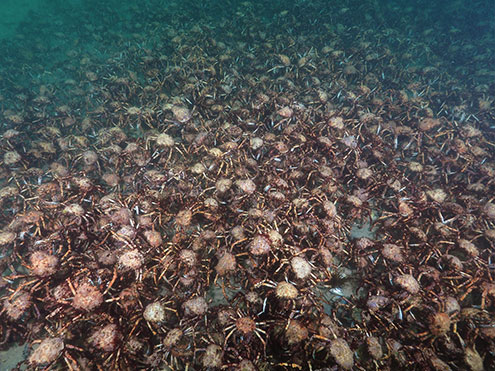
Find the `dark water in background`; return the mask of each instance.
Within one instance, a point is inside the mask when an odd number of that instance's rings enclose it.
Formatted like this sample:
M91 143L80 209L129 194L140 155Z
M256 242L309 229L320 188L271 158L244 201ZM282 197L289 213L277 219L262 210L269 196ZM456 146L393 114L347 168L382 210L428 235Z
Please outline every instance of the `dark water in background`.
M118 120L95 112L103 106L116 111L154 101L152 94L183 95L184 101L194 105L201 102L186 86L197 78L212 81L206 56L231 55L218 73L218 80L239 82L228 91L249 90L254 81L282 78L285 70L277 55L290 51L292 67L298 63L297 59L307 55L313 59L331 59L324 49L329 46L340 54L326 65L331 72L315 69L313 75L320 78L318 84L311 80L311 73L306 70L304 80L295 87L274 87L282 96L286 88L298 99L310 105L306 96L317 85L329 90L330 101L341 102L345 89L332 90L332 81L342 77L341 71L347 64L360 66L360 78L349 72L352 87L363 84L373 91L376 80L382 91L402 91L411 98L428 94L428 88L415 90L414 75L430 82L432 91L447 85L449 90L428 96L428 103L434 114L462 125L467 122L478 127L487 141L494 139L495 119L495 1L322 1L203 1L193 0L171 1L79 1L47 0L36 5L22 18L7 24L8 31L0 42L0 135L12 128L21 131L26 124L26 139L35 141L41 137L44 126L60 126L66 135L80 135L80 121L86 116L97 116L98 128L83 130L91 142L99 129L114 126ZM143 90L129 95L127 101L118 102L118 98L127 95L112 84L113 78L123 77ZM181 74L187 75L179 82L171 81L170 76L182 68L181 63L198 57L198 71L189 66ZM58 148L45 163L43 153L32 163L45 172L60 153ZM145 129L129 124L128 138L144 139ZM6 229L15 212L14 207L0 215L2 228ZM276 361L282 368L299 361L282 357ZM493 152L474 160L477 164L493 161ZM0 181L2 187L10 183L9 171L4 169ZM162 81L159 92L147 93L144 88ZM76 117L76 126L61 124L66 116ZM12 145L19 152L26 151L27 142ZM483 356L493 365L493 354L484 349ZM463 364L457 353L450 361L452 365ZM255 94L246 94L245 106L249 105ZM26 182L42 183L44 174ZM474 179L486 179L474 170L470 175ZM414 364L397 361L404 370ZM367 80L363 77L368 71L377 75ZM181 58L181 47L185 40L188 46ZM360 344L348 340L354 350ZM265 115L267 128L272 116ZM389 60L390 66L383 65L380 60ZM20 122L11 115L22 115ZM39 105L39 97L48 101ZM473 301L479 307L479 295ZM220 96L215 98L217 103L222 104Z
M74 66L80 58L89 57L94 64L103 66L108 58L121 58L124 63L134 63L126 60L126 48L150 50L165 57L175 49L168 35L152 32L158 27L186 32L199 23L206 25L210 36L231 46L233 42L247 42L246 47L256 46L257 41L251 32L257 29L270 37L281 31L293 38L310 36L315 37L307 47L317 49L332 42L332 33L339 29L339 47L347 46L351 48L357 46L356 36L360 35L377 48L377 52L403 53L402 45L415 45L414 50L408 58L397 58L404 68L415 67L422 68L439 64L442 71L465 77L472 84L489 84L493 81L494 49L494 1L261 1L257 2L233 1L162 1L158 0L138 1L66 1L48 0L40 3L32 2L33 9L22 20L16 19L5 27L7 37L1 40L0 70L2 74L1 93L7 99L21 92L26 93L32 89L32 79L42 84L59 84L66 79L77 78L79 73ZM25 13L29 0L4 5L8 15Z
M237 40L256 42L241 36L247 27L257 27L268 32L284 31L294 37L311 34L320 36L322 45L332 39L327 26L357 28L360 32L369 34L386 28L395 33L385 43L391 50L400 43L421 43L443 61L448 61L453 69L468 76L476 68L483 68L476 64L476 54L482 52L493 53L494 18L495 14L493 1L306 1L263 1L250 3L241 1L129 1L125 2L117 1L66 1L46 0L40 8L34 4L36 10L30 12L15 31L17 35L2 41L1 65L4 70L8 65L25 64L28 69L37 64L46 72L52 73L57 69L64 69L64 63L71 61L62 55L76 46L82 52L90 53L93 58L106 58L111 51L109 47L127 41L143 47L161 47L164 52L170 41L165 37L153 34L153 21L187 30L199 22L206 22L220 41L227 27ZM411 65L426 66L420 55L413 55L410 60ZM140 33L147 36L140 42L134 40L132 33ZM23 13L22 3L13 3L12 7ZM15 12L9 9L11 15ZM307 45L317 47L321 45Z

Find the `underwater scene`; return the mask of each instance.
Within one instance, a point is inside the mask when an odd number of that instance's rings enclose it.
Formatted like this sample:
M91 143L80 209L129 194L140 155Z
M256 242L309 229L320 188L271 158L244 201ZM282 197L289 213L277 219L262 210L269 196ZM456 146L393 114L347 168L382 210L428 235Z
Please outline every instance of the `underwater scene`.
M0 8L0 370L495 370L495 5L493 1L360 0L210 1L192 0L2 0Z

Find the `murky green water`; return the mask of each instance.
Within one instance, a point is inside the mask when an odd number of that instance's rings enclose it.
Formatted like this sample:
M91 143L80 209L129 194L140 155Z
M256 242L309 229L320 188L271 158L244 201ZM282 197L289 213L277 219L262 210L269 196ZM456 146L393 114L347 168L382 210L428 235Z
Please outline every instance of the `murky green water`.
M0 287L0 369L25 367L137 369L241 369L323 369L327 367L370 369L495 369L494 316L495 192L495 9L492 1L196 1L2 0L0 8L0 267L3 277ZM42 359L37 343L57 337L64 347ZM155 301L163 311L155 322L142 313ZM175 343L169 339L175 329L182 333ZM276 290L283 283L291 283L287 293ZM370 337L380 346L381 354L370 346ZM28 303L14 302L24 294Z

